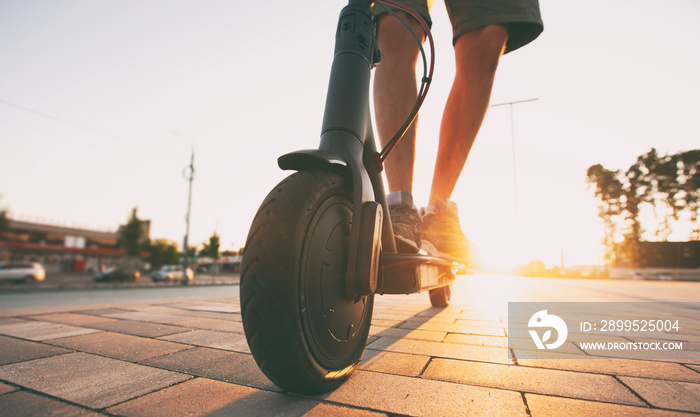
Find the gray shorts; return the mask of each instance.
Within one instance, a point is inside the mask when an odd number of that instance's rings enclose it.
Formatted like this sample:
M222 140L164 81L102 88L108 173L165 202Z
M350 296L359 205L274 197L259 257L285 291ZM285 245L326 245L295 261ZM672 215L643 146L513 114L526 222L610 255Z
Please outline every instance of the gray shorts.
M461 35L469 31L491 24L500 24L506 26L508 30L508 39L506 45L506 53L522 47L536 38L543 31L543 25L540 13L538 0L444 0L453 29L453 42ZM395 0L413 9L419 13L431 24L429 12L433 0ZM383 9L375 5L372 10L377 16L385 13Z

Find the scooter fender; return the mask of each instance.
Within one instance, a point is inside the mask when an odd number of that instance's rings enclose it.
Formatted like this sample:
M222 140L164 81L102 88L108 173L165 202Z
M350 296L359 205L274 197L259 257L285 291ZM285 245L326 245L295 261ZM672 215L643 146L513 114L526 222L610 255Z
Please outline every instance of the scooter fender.
M331 152L319 149L309 149L296 151L283 155L278 158L278 166L284 170L292 170L299 171L311 169L323 169L330 166L343 167L348 167L347 161Z
M355 198L352 223L361 227L354 227L351 233L350 251L348 259L348 269L346 277L346 296L350 299L355 299L360 296L372 294L376 289L380 275L379 260L381 243L383 211L381 206L374 201L374 191L367 172L361 167L362 161L352 157L344 158L337 154L345 150L342 146L336 150L314 149L295 151L278 157L278 164L281 169L298 171L312 169L326 169L334 167L350 171L352 178ZM334 141L328 143L340 143ZM348 155L354 154L348 151Z

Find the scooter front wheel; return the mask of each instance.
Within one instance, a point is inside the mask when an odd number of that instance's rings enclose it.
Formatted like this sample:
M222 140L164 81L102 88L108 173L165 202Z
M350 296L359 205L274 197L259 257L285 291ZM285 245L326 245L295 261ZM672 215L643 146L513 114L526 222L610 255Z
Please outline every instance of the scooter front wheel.
M348 178L335 172L313 170L295 173L284 180L267 196L256 215L250 230L243 257L240 287L240 297L243 325L250 349L259 367L272 382L286 390L306 394L321 393L338 387L354 373L362 356L370 327L374 296L366 296L350 301L344 295L353 213L352 184Z

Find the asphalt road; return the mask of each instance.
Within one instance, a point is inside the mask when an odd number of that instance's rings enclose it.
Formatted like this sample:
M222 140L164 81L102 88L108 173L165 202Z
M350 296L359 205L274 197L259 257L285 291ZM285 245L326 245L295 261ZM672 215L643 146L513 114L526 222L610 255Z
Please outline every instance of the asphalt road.
M84 305L117 303L152 300L161 300L200 297L238 295L238 285L192 285L188 286L170 285L160 285L145 287L134 286L78 288L55 290L46 290L16 289L0 291L0 311L5 311L23 309L38 309L54 307Z

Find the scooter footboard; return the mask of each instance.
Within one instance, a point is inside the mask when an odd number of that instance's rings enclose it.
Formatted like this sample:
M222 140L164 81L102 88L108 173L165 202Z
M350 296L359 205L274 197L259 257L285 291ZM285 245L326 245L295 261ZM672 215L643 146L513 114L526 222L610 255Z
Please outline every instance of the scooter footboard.
M382 259L382 276L375 294L412 294L445 286L455 281L455 264L447 260L418 254L384 253Z

